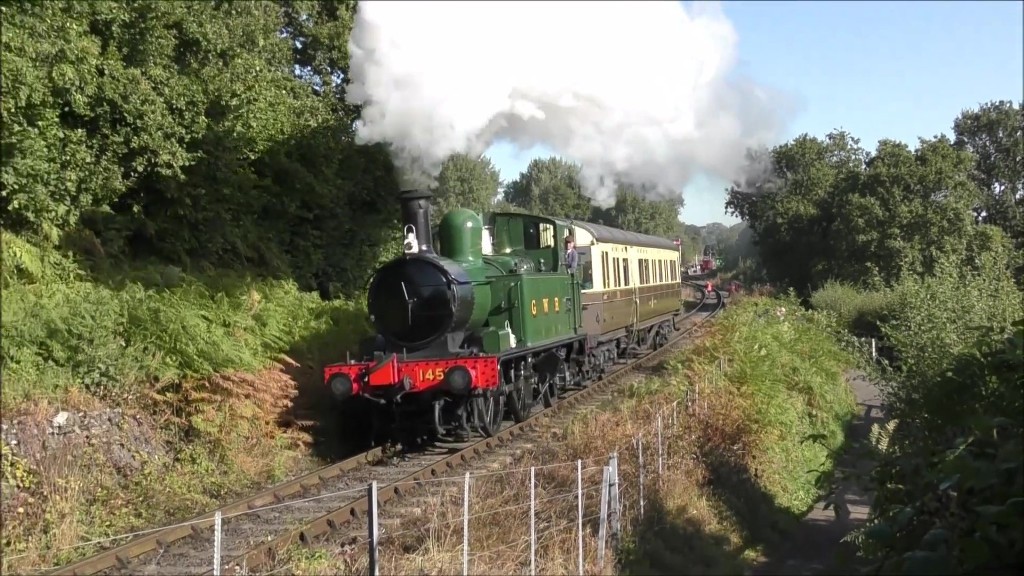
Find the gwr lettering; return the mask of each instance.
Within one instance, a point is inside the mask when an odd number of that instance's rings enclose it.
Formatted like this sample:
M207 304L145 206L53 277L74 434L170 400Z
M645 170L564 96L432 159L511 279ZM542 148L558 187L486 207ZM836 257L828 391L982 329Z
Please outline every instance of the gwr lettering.
M540 306L544 314L549 314L551 310L550 309L552 298L542 298ZM533 317L537 317L539 310L537 299L533 299L530 304L530 310ZM553 308L556 313L560 311L560 299L556 296L553 300Z

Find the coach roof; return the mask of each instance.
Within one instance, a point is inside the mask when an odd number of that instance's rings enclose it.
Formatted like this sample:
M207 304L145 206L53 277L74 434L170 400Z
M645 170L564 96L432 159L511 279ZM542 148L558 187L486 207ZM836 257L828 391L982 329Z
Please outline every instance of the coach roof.
M655 236L626 231L611 227L587 222L562 220L567 224L581 228L591 234L596 241L600 242L673 250L678 250L678 246L671 240Z

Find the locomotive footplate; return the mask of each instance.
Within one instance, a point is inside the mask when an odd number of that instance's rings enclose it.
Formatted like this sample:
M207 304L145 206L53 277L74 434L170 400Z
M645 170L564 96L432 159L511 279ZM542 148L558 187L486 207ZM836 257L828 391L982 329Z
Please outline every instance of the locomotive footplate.
M399 404L406 393L415 392L412 398L426 392L429 397L438 394L455 398L472 396L474 392L498 388L499 382L498 358L494 356L470 356L442 359L410 360L399 360L398 355L392 353L375 362L346 363L330 365L324 368L324 378L334 397L340 401L359 396L381 404Z

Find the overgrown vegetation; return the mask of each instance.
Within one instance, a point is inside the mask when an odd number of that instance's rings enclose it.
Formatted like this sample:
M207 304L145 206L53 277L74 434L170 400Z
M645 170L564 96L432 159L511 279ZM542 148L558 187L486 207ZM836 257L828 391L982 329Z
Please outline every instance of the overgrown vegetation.
M905 279L887 296L833 284L811 298L818 305L863 310L885 309L884 319L872 325L898 354L898 365L881 369L881 376L891 383L884 389L890 424L874 432L881 459L872 479L878 489L871 526L854 536L867 556L876 560L884 573L919 573L926 571L969 573L999 573L1024 566L1024 525L1020 513L1024 508L1024 456L1020 438L1024 427L1022 329L1024 325L1024 301L1002 261L984 261L978 272L944 265L941 276ZM969 289L973 285L987 288L980 294Z
M546 466L537 470L538 574L577 574L575 460L584 462L585 570L589 573L661 574L740 573L758 555L786 542L786 530L820 495L817 470L830 468L829 453L843 442L844 425L853 412L853 397L842 376L854 358L836 343L837 326L826 315L801 311L795 300L756 299L732 306L700 342L666 362L660 370L632 381L615 401L595 411L574 414L560 434L511 462L496 463L491 475L474 479L471 487L470 570L474 573L519 573L529 566L529 466ZM447 573L461 570L462 477L454 474L452 483L430 482L428 496L413 504L420 512L412 523L388 524L381 552L381 573ZM618 560L609 555L602 572L598 570L597 549L600 468L617 449L623 514L623 549ZM353 573L365 568L365 543L292 553L277 569L295 574ZM639 465L637 437L644 440L645 511L639 516ZM663 422L663 472L659 477L656 424L659 414Z
M848 132L834 131L822 138L805 134L769 150L751 151L748 157L750 178L728 190L727 208L748 222L771 281L794 287L805 296L831 279L879 289L907 275L936 275L939 260L956 257L960 266L973 268L987 251L1017 247L1010 265L1020 270L1024 236L1019 223L1024 201L1024 168L1020 159L1024 108L1011 101L997 101L964 112L954 121L954 140L944 135L921 140L915 149L901 142L886 139L879 142L873 153L861 147L858 139Z
M856 336L878 338L886 353L878 375L888 383L882 389L889 424L874 431L880 459L871 480L877 493L868 527L852 536L882 573L1004 573L1024 568L1021 430L1023 425L1021 332L1024 315L1020 212L1024 199L1020 147L1023 129L1021 105L999 100L962 113L954 123L955 140L943 136L921 141L915 151L900 143L883 140L872 155L859 147L857 140L845 132L832 132L824 140L804 135L775 149L750 154L751 165L761 166L761 176L731 190L729 204L756 232L761 258L770 277L809 296L809 306L829 314Z
M34 247L13 236L3 235L4 277L3 319L4 397L9 402L42 397L60 398L73 387L99 397L116 398L140 392L140 385L203 378L225 371L253 371L265 368L269 360L286 353L315 361L351 348L367 326L363 315L357 311L361 304L340 300L324 303L314 294L300 292L294 282L283 280L261 280L223 274L206 277L190 276L171 266L135 268L120 276L93 282L63 254Z

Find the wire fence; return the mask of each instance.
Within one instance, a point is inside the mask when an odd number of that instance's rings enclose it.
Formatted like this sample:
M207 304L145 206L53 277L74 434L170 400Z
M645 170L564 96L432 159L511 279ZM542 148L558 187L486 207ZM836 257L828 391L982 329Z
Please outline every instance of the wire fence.
M530 574L563 572L581 574L605 572L623 536L624 491L628 491L634 519L644 519L646 500L668 470L668 434L677 429L681 401L674 401L650 416L626 445L618 446L606 456L491 471L474 472L408 482L425 494L409 498L427 503L422 508L402 509L399 501L393 519L378 504L379 483L372 479L365 487L289 500L233 514L214 513L210 558L204 569L212 566L213 575L249 573L246 566L231 565L230 559L241 551L224 547L232 538L225 538L227 519L248 514L267 514L284 507L311 505L317 501L354 498L365 492L369 506L364 537L343 544L346 572L371 574L394 573L402 561L410 570L408 548L435 552L430 568L441 573L494 573L500 555L505 566L510 555L517 558L517 571ZM206 518L77 544L66 549L102 544L170 529L210 523ZM147 563L156 570L173 566L181 557L168 550ZM699 385L683 399L685 410L701 405ZM623 457L630 458L628 478L622 473ZM390 545L391 549L386 560L383 553ZM457 550L458 566L452 564Z

